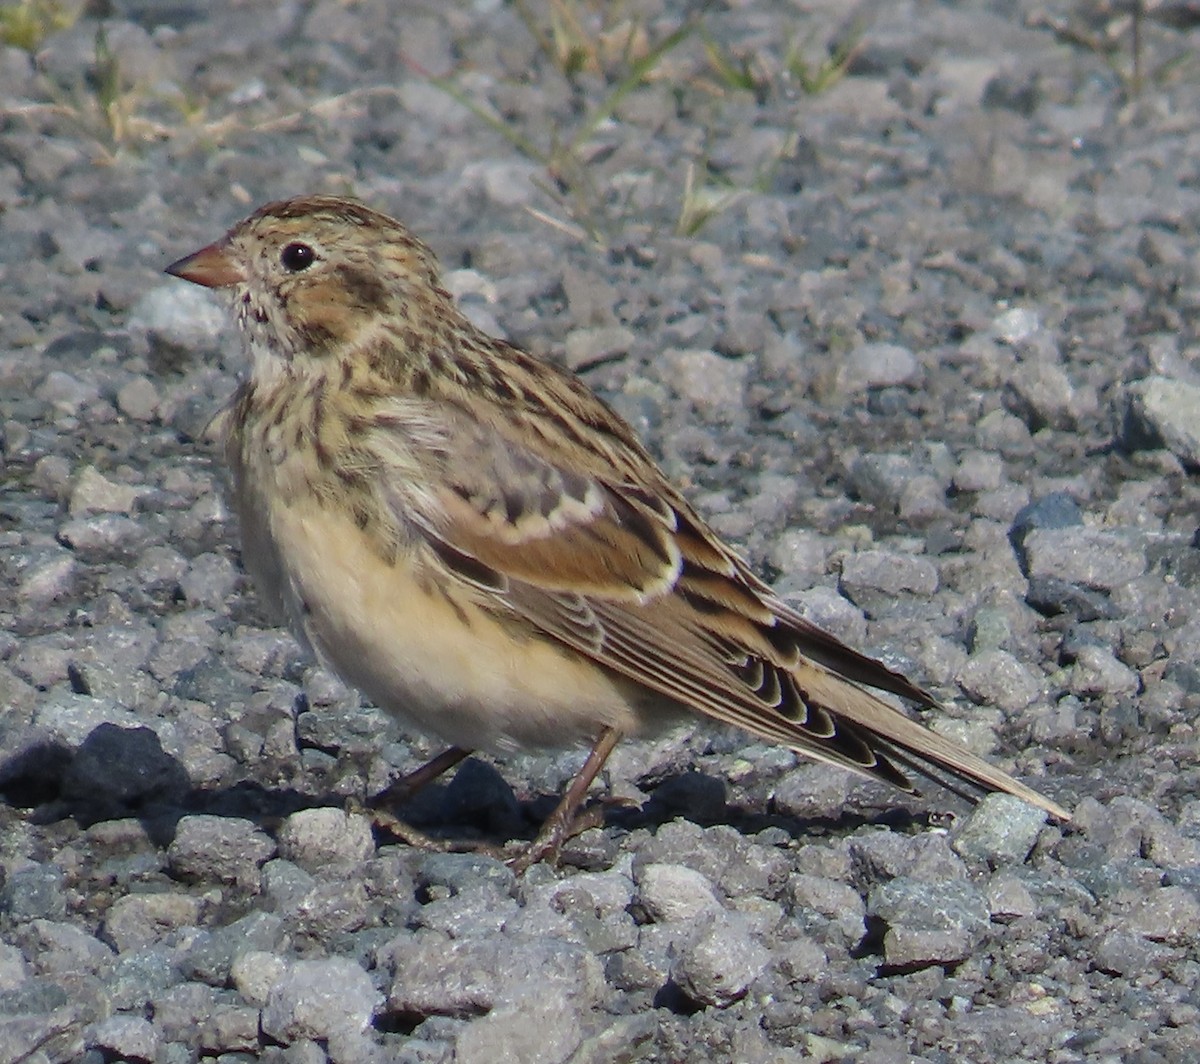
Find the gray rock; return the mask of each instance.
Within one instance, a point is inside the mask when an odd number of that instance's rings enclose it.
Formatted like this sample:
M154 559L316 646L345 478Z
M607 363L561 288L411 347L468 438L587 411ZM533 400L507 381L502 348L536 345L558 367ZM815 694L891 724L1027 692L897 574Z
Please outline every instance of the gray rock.
M1027 341L1042 328L1041 316L1035 308L1015 307L994 318L992 327L997 337L1007 344L1014 345Z
M298 811L287 818L278 833L278 844L280 856L311 872L320 872L332 866L347 866L366 860L375 851L369 818L361 815L349 815L343 810L331 808L317 808Z
M838 767L822 763L805 762L790 770L776 783L772 792L772 803L779 813L802 820L821 819L834 819L842 814L855 781L852 774Z
M952 487L958 492L975 492L994 491L1002 486L1004 475L1004 465L999 456L989 452L971 450L962 454L959 458L957 467L952 475Z
M187 570L179 579L179 588L190 603L219 609L223 608L239 579L238 570L229 558L215 553L206 553L192 559Z
M864 454L854 462L850 472L850 486L864 502L870 503L885 512L896 513L904 512L917 516L913 511L914 500L927 497L937 500L939 510L944 510L944 492L950 481L950 469L944 477L930 473L928 463L919 465L908 457L895 454Z
M722 906L715 894L711 883L700 873L683 865L656 863L643 866L638 871L636 880L638 888L636 900L652 921L691 921L722 911Z
M744 997L750 985L764 970L770 959L769 951L751 934L747 921L735 912L700 918L698 928L682 947L671 966L671 978L689 998L701 1004L723 1008Z
M966 879L967 867L952 850L946 837L935 832L909 837L876 830L863 830L848 840L848 854L856 880L869 884L892 879L922 880L933 883Z
M896 344L876 342L861 344L850 351L838 364L837 379L840 390L852 392L879 387L888 387L909 384L916 378L919 370L919 363L910 349Z
M771 849L757 846L729 826L720 824L705 828L682 819L664 825L641 848L634 862L635 869L651 863L681 864L700 872L714 886L719 896L729 899L750 895L776 897L782 890L787 878L788 866L782 855Z
M302 1039L326 1039L343 1032L359 1032L365 1028L382 999L368 975L358 964L340 957L317 960L303 960L292 963L271 988L261 1018L262 1030L268 1036L286 1044Z
M207 1018L212 1015L227 992L217 990L208 986L192 982L187 982L172 986L155 995L148 1004L149 1014L154 1016L154 1023L164 1042L181 1042L187 1045L194 1045L197 1033Z
M748 362L724 358L709 350L672 349L665 352L663 356L672 369L671 379L682 398L691 403L701 414L726 420L734 420L742 416L745 388L750 366Z
M1023 568L1027 568L1023 555L1024 544L1028 535L1035 530L1058 530L1075 528L1083 526L1083 515L1078 505L1070 496L1060 492L1053 492L1025 506L1015 515L1009 531L1009 537L1021 560Z
M34 393L37 398L52 405L61 414L76 415L83 408L99 399L99 390L93 382L80 379L61 370L51 370L37 387Z
M118 409L126 416L138 422L151 422L157 418L161 402L158 389L150 379L140 376L131 379L119 389L116 397Z
M964 691L978 703L997 706L1007 712L1016 712L1029 705L1042 695L1043 685L1037 676L1007 650L985 650L970 656L958 673L957 680Z
M625 915L634 895L634 882L627 873L618 869L602 872L583 872L564 880L553 880L542 887L524 890L526 905L531 906L542 902L568 915L576 911L594 913L600 920L610 920Z
M1194 941L1200 930L1200 902L1192 891L1180 886L1163 886L1140 900L1128 917L1126 926L1130 932L1156 942L1185 946Z
M863 609L832 588L819 586L794 596L789 596L788 603L800 612L803 617L851 645L862 645L866 641L867 623Z
M114 560L126 560L134 557L150 535L144 526L131 518L118 514L104 513L98 515L68 520L62 523L58 530L58 538L74 550L78 558L92 563Z
M192 881L233 883L245 889L257 890L260 866L275 855L275 843L250 820L204 815L183 817L177 824L175 835L168 849L168 858L172 872L178 877Z
M305 935L316 941L324 941L336 934L358 930L366 924L370 915L369 900L365 885L355 877L337 876L331 878L320 878L303 894L293 899L292 907L283 911L292 929L298 934Z
M975 888L963 880L939 883L900 877L871 891L868 902L868 916L884 924L883 949L885 964L899 968L918 968L936 964L954 964L968 957L986 933L990 915L986 902Z
M109 972L108 987L114 1009L133 1012L144 1009L149 1003L168 989L182 982L183 978L178 966L176 952L166 945L156 942L118 955Z
M503 1004L488 1011L486 1015L462 1028L454 1042L454 1064L560 1064L577 1059L575 1055L583 1039L583 1019L577 1002L558 988L551 988L545 992L531 996L517 1004Z
M1069 429L1077 422L1081 400L1065 368L1036 355L1020 364L1009 381L1010 395L1016 411L1034 431L1048 426L1059 429Z
M1168 947L1123 929L1115 929L1106 933L1089 951L1094 967L1100 971L1128 979L1135 978L1141 974L1159 971L1173 956L1173 951Z
M934 594L939 586L936 566L928 559L881 550L865 550L848 555L843 562L840 585L851 600L857 602L856 595L869 595L874 592L892 596L906 594L928 596Z
M121 953L140 948L156 941L172 931L197 924L204 905L200 898L185 894L159 892L124 895L113 903L104 919L102 936Z
M145 492L144 488L134 485L117 482L106 477L93 466L87 465L76 476L71 492L68 509L72 515L96 513L118 513L131 514L135 511L138 500Z
M1025 601L1032 607L1047 616L1068 615L1085 622L1101 619L1114 619L1118 614L1118 609L1106 592L1081 587L1077 584L1052 576L1040 576L1029 580Z
M263 892L270 900L275 911L284 912L295 910L317 883L317 879L311 874L288 860L277 858L266 863L262 870L262 884Z
M789 878L789 890L793 904L797 910L808 910L819 915L833 927L847 943L857 944L865 934L865 902L856 889L843 882L811 874L801 873Z
M203 1022L198 1033L198 1045L209 1054L240 1053L257 1056L261 1047L259 1028L260 1012L257 1007L221 1006Z
M1025 883L1006 872L996 874L988 883L984 892L989 909L992 921L996 923L1007 923L1017 920L1035 917L1039 909L1037 902L1032 893Z
M955 851L964 857L988 861L993 867L1005 864L1024 862L1031 851L1045 822L1045 814L1037 808L1010 795L1002 794L989 794L983 798L954 834L952 844Z
M7 943L0 943L0 995L21 985L29 979L30 969L19 946ZM46 957L49 962L47 970L54 972L54 956ZM85 933L74 928L69 929L82 938L91 939ZM43 935L35 922L34 926L43 940L53 936ZM85 965L79 964L79 968L86 970ZM57 925L63 927L70 927L70 925Z
M171 283L161 285L146 292L131 309L127 323L130 330L140 330L155 334L171 344L188 351L213 351L227 330L227 311L206 291L198 287Z
M108 1052L124 1060L140 1062L154 1062L161 1044L160 1033L151 1022L141 1016L123 1015L118 1014L101 1021L92 1028L88 1039L89 1045Z
M456 895L468 892L481 892L490 894L499 899L511 897L516 885L516 877L510 868L502 862L482 854L460 853L433 853L422 858L415 875L416 890L428 899Z
M30 923L30 929L36 937L36 951L39 970L45 973L96 972L111 966L115 955L110 948L90 934L68 922L36 919ZM0 979L0 987L5 980Z
M1148 569L1145 550L1129 535L1102 529L1078 526L1058 529L1034 529L1024 538L1025 570L1030 578L1053 577L1092 588L1107 590L1117 588L1142 575Z
M377 952L377 964L392 974L387 1004L391 1011L420 1016L470 1016L487 1012L501 1005L516 1004L557 990L589 1009L598 999L605 983L598 959L581 946L551 939L522 941L501 934L451 940L437 932L400 935ZM530 972L538 973L535 983L528 978Z
M11 872L0 889L0 910L19 923L40 919L61 920L66 911L66 896L64 890L64 876L61 868L47 864L31 864Z
M68 551L58 548L46 548L27 556L21 568L17 595L27 606L35 608L50 604L69 593L79 572L79 566L75 558ZM12 558L9 565L16 563L17 559Z
M271 949L279 945L284 936L282 916L274 913L252 912L224 927L203 931L194 938L178 963L189 979L202 981L214 986L221 987L229 985L235 960L243 954Z
M1164 446L1192 469L1200 468L1200 384L1158 376L1151 376L1130 385L1127 390L1127 406L1122 441L1133 450L1148 446Z
M278 982L288 968L288 961L271 951L251 949L238 954L233 960L230 967L230 980L233 986L250 1005L260 1007L266 1004L272 987Z
M1137 673L1124 664L1105 648L1093 645L1081 646L1076 655L1069 682L1071 691L1082 696L1106 695L1116 697L1136 695L1141 689L1141 681Z
M624 326L618 325L605 326L573 330L567 337L565 344L565 362L572 370L579 372L604 363L622 358L632 350L636 341L634 333Z
M1104 804L1089 796L1082 799L1075 809L1073 822L1089 841L1101 847L1109 860L1124 861L1141 857L1153 832L1166 823L1161 813L1148 803L1139 799L1121 795Z

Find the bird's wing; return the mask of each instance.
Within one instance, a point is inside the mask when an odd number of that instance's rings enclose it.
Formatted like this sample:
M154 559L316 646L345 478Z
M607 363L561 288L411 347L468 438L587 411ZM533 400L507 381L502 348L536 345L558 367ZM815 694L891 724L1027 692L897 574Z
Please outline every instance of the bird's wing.
M472 585L484 603L520 616L542 632L631 680L713 718L807 754L912 790L902 765L944 782L938 772L982 790L1010 792L1065 819L1066 811L963 748L912 720L860 685L867 685L933 706L933 697L885 666L847 647L785 606L711 530L678 494L614 413L570 378L555 378L534 391L558 407L528 406L516 412L461 396L430 419L446 427L438 444L434 496L422 526L430 552L448 572Z

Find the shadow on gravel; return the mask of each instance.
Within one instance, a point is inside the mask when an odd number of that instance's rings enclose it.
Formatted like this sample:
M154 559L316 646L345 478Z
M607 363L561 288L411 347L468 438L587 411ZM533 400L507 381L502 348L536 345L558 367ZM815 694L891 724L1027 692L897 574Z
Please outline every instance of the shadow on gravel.
M163 748L156 733L147 727L125 728L105 722L96 727L74 752L62 744L47 742L28 746L0 764L0 795L11 807L32 810L32 819L45 824L71 817L84 829L103 821L135 817L156 845L169 846L181 817L197 813L244 818L266 827L302 809L347 804L343 794L317 794L245 780L219 789L195 789L182 765ZM852 831L867 824L885 825L902 830L928 825L928 818L910 810L894 808L823 819L803 819L727 804L725 780L691 770L664 778L641 806L599 799L588 808L597 825L623 832L644 829L652 831L673 820L684 819L703 827L725 824L748 836L773 828L796 840ZM488 762L469 757L446 783L434 782L395 808L385 807L434 838L451 842L503 844L511 840L532 839L558 802L558 794L541 794L520 802L502 774Z
M74 753L63 744L48 742L29 745L0 764L0 794L9 806L31 810L34 822L48 824L71 817L84 829L104 821L133 817L140 821L154 844L165 847L173 840L178 820L189 813L202 812L256 819L280 818L303 807L328 803L289 789L268 789L255 784L242 784L211 792L194 788L182 764L164 749L155 731L145 727L126 728L104 722L91 731Z

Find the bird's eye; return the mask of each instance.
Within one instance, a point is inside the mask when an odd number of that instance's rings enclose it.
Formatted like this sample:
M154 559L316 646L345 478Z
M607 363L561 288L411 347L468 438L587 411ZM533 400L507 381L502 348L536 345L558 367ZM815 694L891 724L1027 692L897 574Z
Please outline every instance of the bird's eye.
M285 246L280 253L280 261L284 268L292 272L300 272L311 266L316 259L316 255L313 249L309 245L299 242L293 242Z

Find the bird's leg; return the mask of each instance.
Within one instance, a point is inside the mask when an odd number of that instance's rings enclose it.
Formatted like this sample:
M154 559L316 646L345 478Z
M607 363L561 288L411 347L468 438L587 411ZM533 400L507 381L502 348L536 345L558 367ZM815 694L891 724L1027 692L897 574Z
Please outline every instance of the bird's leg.
M408 845L423 849L445 851L453 849L455 845L431 837L417 830L381 806L401 803L448 770L470 755L471 751L453 745L413 771L395 781L371 800L373 824Z
M452 746L416 769L395 781L372 799L372 806L384 803L393 804L405 801L417 792L470 755L472 751L456 746Z
M553 812L547 819L535 840L521 853L509 861L510 867L519 872L542 860L555 858L563 842L575 833L575 815L591 784L624 734L614 727L606 727L593 746L583 766Z

